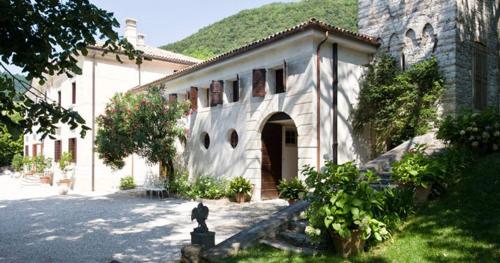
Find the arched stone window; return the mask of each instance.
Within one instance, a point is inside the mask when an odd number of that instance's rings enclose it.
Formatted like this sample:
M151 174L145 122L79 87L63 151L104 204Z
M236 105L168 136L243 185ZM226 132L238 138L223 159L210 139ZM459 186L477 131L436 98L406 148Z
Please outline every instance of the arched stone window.
M435 52L435 49L437 45L437 39L433 28L431 24L427 23L424 27L422 33L422 42L423 56L426 57L431 54Z

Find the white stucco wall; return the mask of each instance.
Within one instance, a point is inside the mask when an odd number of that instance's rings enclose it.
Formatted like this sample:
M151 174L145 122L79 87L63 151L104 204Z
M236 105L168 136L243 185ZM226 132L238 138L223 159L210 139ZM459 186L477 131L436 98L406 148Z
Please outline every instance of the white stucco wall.
M122 58L125 63L120 63L112 57L102 57L98 51L95 60L95 109L96 117L103 113L106 105L114 94L118 92L124 92L140 84L147 83L172 73L174 69L179 69L180 65L173 64L161 61L145 61L140 67L140 77L141 83L139 83L139 67L128 59ZM92 123L92 73L94 64L92 56L79 58L79 64L82 68L82 74L69 79L65 76L53 76L44 87L39 87L46 89L48 97L56 102L58 97L57 92L61 91L63 107L75 109L86 121L86 125L91 127ZM126 164L122 169L115 171L103 164L96 152L95 167L95 190L117 189L121 177L133 174L137 184L142 184L146 173L149 172L158 173L158 165L148 165L145 160L135 155L126 158ZM62 152L68 152L68 138L77 138L77 160L75 172L75 189L86 191L91 190L92 148L92 131L88 131L86 138L80 138L78 130L72 131L66 126L62 126L60 134L55 136L62 141ZM46 137L43 149L45 156L54 159L54 141ZM76 82L76 104L71 104L72 88L72 82ZM54 163L55 181L61 176L56 163ZM25 140L25 144L30 146L29 154L31 155L31 145L41 141ZM33 138L29 134L26 138Z
M261 173L261 132L268 118L277 112L284 112L290 116L296 125L298 134L297 153L297 166L300 170L305 165L316 166L317 150L316 129L316 48L322 37L320 33L311 30L189 74L165 82L165 93L186 93L192 86L199 87L198 111L190 116L189 124L190 134L187 146L188 166L191 176L204 175L228 178L242 175L255 184L253 198L260 199ZM362 51L356 51L340 46L339 51L339 97L339 160L343 162L350 160L359 161L364 154L363 150L355 144L348 119L359 92L358 81L363 71L363 65L369 62L368 50L376 50L369 47ZM336 38L332 36L321 51L322 70L321 75L322 86L321 101L321 164L331 156L332 117L331 113L332 83L332 55L331 47ZM263 98L252 97L252 70L260 68L272 69L283 64L284 59L287 64L287 92L279 94L272 94L272 81L267 73L267 95ZM224 104L213 107L205 107L205 90L213 80L234 80L238 74L240 81L240 102L228 103L226 95ZM233 128L237 131L239 138L239 145L234 150L229 143L229 133ZM202 142L202 135L205 131L210 137L210 147L205 149ZM343 39L342 45L350 43Z

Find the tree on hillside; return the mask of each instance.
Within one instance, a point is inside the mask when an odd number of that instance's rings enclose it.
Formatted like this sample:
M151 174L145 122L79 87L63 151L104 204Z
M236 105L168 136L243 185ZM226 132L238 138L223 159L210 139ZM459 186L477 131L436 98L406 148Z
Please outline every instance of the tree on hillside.
M72 130L81 127L81 137L89 128L84 125L85 121L77 112L59 107L55 102L49 101L43 93L19 79L9 72L6 66L10 64L20 67L27 76L28 81L35 80L42 84L46 81L47 75L64 74L70 76L81 73L76 57L81 54L87 55L87 45L96 45L97 40L104 41L103 47L108 52L122 52L130 59L136 58L138 63L142 62L131 44L120 38L114 29L120 25L113 14L99 8L85 0L60 1L46 0L6 0L0 2L0 65L8 74L0 74L0 123L4 124L9 131L20 129L26 132L32 132L33 128L38 126L36 131L44 137L55 132L57 123L68 124ZM22 95L16 92L15 85L21 85L25 91ZM11 116L19 114L25 117L18 121L13 120Z
M97 118L98 129L96 139L97 152L105 164L115 169L121 169L124 165L123 159L134 153L144 158L151 163L159 163L162 168L162 175L171 175L174 171L173 161L176 154L175 141L184 136L184 130L179 124L179 120L188 109L189 105L185 103L169 102L161 93L159 89L148 89L147 93L136 93L116 94L106 106L104 114Z
M197 33L191 35L179 41L163 46L164 49L188 55L202 59L206 59L268 36L275 33L297 25L306 21L313 17L317 19L342 28L356 31L357 25L357 12L358 0L303 0L298 2L286 3L273 3L256 8L242 11L236 14L223 19L213 24L200 29Z

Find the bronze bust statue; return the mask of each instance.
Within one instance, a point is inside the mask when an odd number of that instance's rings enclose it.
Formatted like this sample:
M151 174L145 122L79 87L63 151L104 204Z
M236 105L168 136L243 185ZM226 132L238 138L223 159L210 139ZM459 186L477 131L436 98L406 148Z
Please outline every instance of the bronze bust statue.
M197 207L195 207L192 211L191 216L191 220L197 219L196 220L198 223L198 227L194 228L194 232L197 233L206 233L208 232L208 228L205 222L208 216L209 212L209 211L208 207L203 205L204 204L200 202Z

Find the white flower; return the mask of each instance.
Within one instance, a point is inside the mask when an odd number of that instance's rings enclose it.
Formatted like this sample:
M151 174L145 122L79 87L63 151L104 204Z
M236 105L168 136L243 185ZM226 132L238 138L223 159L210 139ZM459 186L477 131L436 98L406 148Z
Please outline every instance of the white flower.
M480 142L475 141L474 142L473 141L471 145L474 147L478 147L479 143Z
M498 145L494 144L492 146L493 151L497 151L499 149Z
M471 141L475 139L475 137L474 136L470 136L469 139Z
M496 137L499 137L500 135L500 131L495 131L493 135Z
M486 139L490 137L490 134L487 132L483 132L482 135L482 137Z
M322 184L323 182L323 185L326 181L326 179L321 179L322 180L320 180Z
M472 127L467 127L466 130L468 131L472 131Z
M461 134L462 136L465 135L466 132L463 130L461 130L460 132L460 136Z
M472 128L473 133L474 132L477 132L479 130L477 129L479 128L476 127Z

